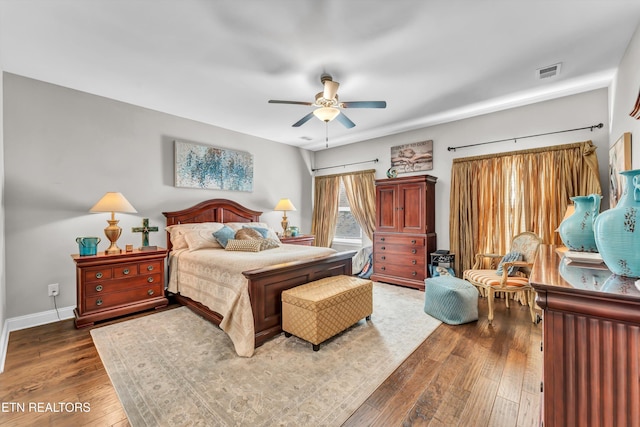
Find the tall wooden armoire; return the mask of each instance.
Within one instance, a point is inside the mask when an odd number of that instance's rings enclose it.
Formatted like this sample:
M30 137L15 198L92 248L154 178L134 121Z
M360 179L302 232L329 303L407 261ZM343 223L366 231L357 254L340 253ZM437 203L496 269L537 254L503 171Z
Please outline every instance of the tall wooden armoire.
M422 290L425 288L424 281L427 277L429 253L435 252L437 245L435 227L435 184L438 178L428 175L421 175L402 178L376 180L376 228L373 249L374 259L372 280L412 287Z

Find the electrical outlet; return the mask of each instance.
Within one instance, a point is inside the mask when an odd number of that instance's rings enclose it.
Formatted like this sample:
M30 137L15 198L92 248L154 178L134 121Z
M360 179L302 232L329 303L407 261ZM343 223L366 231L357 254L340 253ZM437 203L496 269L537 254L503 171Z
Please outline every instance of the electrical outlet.
M49 284L48 287L48 296L58 296L59 294L59 284L57 283L53 284Z

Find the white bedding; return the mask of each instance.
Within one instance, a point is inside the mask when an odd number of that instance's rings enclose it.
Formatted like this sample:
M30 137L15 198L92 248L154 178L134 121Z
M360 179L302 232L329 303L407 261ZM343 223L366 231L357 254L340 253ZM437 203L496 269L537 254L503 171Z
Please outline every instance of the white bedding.
M187 249L172 250L169 259L170 276L168 288L169 292L178 293L202 304L223 316L220 326L230 337L239 356L250 357L254 350L254 322L248 292L248 281L241 273L247 270L293 261L323 257L336 253L333 249L320 247L283 244L280 247L259 252L245 252L227 251L223 249L203 249L191 252Z

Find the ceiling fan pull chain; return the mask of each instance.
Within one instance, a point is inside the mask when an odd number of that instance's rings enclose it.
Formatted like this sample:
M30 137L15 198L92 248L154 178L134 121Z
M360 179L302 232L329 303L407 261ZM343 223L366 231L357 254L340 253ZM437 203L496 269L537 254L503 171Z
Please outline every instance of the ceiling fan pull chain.
M326 148L328 148L328 123L330 122L326 121L325 123L326 129L326 136L325 140L326 142Z

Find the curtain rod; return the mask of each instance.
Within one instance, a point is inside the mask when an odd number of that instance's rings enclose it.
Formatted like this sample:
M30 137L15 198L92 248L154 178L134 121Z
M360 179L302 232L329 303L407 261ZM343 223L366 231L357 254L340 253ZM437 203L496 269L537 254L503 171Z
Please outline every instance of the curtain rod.
M589 129L593 131L595 127L599 129L603 127L603 123L598 123L600 124L585 127L565 130L543 133L531 135L517 137L505 139L486 142L473 144L454 147L447 147L448 151L454 151L459 148L464 148L482 145L495 143L509 141L513 140L516 144L518 139L522 139L555 134Z
M373 163L377 163L379 161L377 157L376 159L365 161L350 163L345 164L341 165L332 166L312 169L312 172L315 172L321 170L335 168L342 167L359 164L373 162Z

